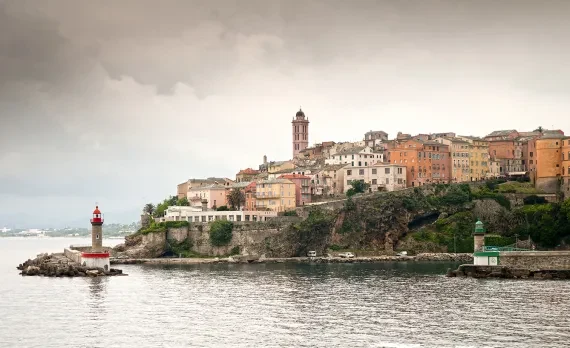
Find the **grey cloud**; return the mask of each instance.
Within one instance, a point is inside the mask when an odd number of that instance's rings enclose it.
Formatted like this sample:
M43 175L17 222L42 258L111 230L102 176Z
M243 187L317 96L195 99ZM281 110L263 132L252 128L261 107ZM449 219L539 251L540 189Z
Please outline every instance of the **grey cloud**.
M105 199L111 210L126 210L174 193L175 184L192 176L232 176L241 167L257 166L264 154L276 160L290 157L290 119L301 104L312 122L310 141L355 140L370 128L415 133L447 130L482 135L496 128L531 129L544 121L568 131L566 87L570 82L569 49L564 45L570 33L570 1L348 1L338 0L226 1L150 1L0 0L0 195L57 202L45 209L79 215L96 199ZM0 198L0 209L15 214L26 208L23 202L16 208ZM471 123L456 120L478 120Z

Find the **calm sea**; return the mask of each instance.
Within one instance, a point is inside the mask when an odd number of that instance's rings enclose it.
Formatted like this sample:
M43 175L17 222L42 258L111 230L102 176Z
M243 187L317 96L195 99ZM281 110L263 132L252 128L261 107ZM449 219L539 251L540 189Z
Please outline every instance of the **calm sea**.
M106 278L58 278L20 277L15 266L42 251L59 251L69 244L87 244L90 240L73 238L16 239L0 238L0 347L330 347L568 347L570 340L570 281L533 281L457 279L443 277L447 268L456 265L439 263L409 263L302 265L287 264L170 266L126 265L120 267L130 276ZM108 240L106 246L121 240Z

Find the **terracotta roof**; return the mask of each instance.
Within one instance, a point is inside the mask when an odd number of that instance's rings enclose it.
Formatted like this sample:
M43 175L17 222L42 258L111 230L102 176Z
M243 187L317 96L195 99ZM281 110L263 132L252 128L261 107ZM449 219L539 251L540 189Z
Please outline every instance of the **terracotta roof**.
M243 174L247 174L254 175L259 173L259 170L255 170L251 168L245 168L247 169L240 170L238 173L238 175Z

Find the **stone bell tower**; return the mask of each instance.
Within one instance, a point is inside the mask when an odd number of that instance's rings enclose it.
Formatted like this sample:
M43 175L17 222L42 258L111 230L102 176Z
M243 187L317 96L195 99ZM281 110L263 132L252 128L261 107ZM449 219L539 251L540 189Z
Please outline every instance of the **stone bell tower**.
M292 122L293 148L293 158L297 157L297 154L308 147L309 137L309 122L308 118L306 118L304 113L301 108L300 108Z

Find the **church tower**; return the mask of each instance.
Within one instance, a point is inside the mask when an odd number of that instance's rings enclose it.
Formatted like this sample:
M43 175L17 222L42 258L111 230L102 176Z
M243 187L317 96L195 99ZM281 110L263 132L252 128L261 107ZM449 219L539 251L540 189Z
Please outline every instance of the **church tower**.
M293 158L295 158L298 153L308 147L309 135L308 129L309 127L309 120L305 116L304 112L300 109L296 114L296 115L292 122L293 148Z

